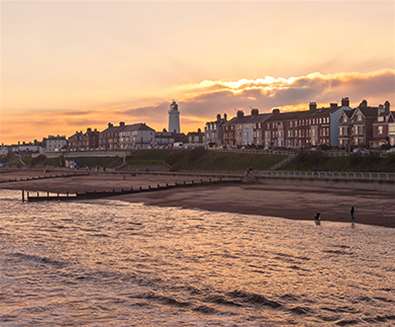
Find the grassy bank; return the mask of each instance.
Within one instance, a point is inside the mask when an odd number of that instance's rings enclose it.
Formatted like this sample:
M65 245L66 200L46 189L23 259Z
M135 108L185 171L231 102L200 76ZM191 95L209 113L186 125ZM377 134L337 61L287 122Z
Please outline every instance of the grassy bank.
M193 150L143 150L132 152L126 159L126 164L123 164L123 158L119 157L81 157L72 159L77 162L79 167L93 167L140 169L163 170L169 170L178 171L185 170L208 171L243 171L249 168L257 170L265 170L269 169L279 162L283 160L286 156L254 153L241 153L208 151L203 149L195 149ZM376 155L360 156L352 155L348 157L328 157L320 152L306 152L298 155L284 166L279 169L284 170L321 171L362 171L395 172L395 155L382 158ZM24 163L31 167L43 167L47 166L58 167L64 166L64 158L47 158L43 155L35 158L23 157ZM9 161L15 167L21 167L21 162L14 156L10 156Z
M193 150L151 150L137 151L127 158L129 168L154 165L163 167L172 170L178 170L227 171L236 171L245 170L248 168L265 170L270 168L285 157L278 155L256 154L243 154L227 152L219 152L209 151L202 149L195 149Z
M295 157L295 158L282 168L283 170L322 171L360 171L383 172L395 172L395 155L393 155L382 158L377 155L372 154L367 156L351 155L347 157L327 157L323 154L319 152L314 153L301 153Z

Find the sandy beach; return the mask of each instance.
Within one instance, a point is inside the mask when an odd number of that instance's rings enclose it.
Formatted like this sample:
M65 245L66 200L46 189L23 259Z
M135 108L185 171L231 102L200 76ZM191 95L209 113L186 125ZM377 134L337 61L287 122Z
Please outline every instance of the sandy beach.
M235 185L194 187L118 196L111 198L126 201L143 203L147 205L178 207L214 211L239 213L307 220L312 219L316 212L320 212L322 220L345 222L350 222L350 206L356 206L357 219L358 223L391 227L395 227L395 186L384 184L352 183L275 180L265 180L260 183ZM49 179L0 184L0 188L20 190L59 192L77 192L110 190L116 188L122 188L151 185L162 183L194 179L193 176L186 176L124 175L108 175L79 176L66 178Z
M323 185L311 185L304 183L282 183L278 181L272 181L264 184L209 187L199 187L191 189L162 191L154 193L148 193L120 196L115 198L127 201L136 202L142 202L148 205L169 206L200 209L213 211L230 212L306 220L312 219L316 212L320 212L322 221L350 222L350 206L356 206L358 223L391 227L395 228L395 204L394 193L386 191L358 189L342 184L330 187Z

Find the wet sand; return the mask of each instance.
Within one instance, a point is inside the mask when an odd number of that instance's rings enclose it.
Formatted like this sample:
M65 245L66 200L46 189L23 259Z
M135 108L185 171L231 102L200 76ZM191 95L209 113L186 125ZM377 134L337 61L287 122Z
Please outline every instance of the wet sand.
M326 220L341 222L350 222L350 206L356 206L356 222L358 223L390 227L395 228L395 192L354 188L353 185L345 185L338 182L336 186L320 185L310 185L306 183L285 182L276 180L263 184L205 187L200 187L185 189L179 189L148 193L126 195L115 197L121 200L133 202L141 202L147 205L168 206L215 211L248 214L306 220L312 220L316 212L320 212L323 225Z
M385 184L325 182L281 180L266 180L262 183L221 186L210 186L164 190L155 192L124 195L110 198L133 202L139 202L149 205L169 207L178 207L203 210L249 214L307 220L312 219L316 212L320 212L324 224L325 220L344 222L350 222L350 206L356 206L357 223L376 225L395 228L395 186ZM177 181L196 179L192 176L188 177L183 176L127 175L113 175L109 174L50 179L0 184L0 188L21 190L59 192L77 192L110 190L116 188L123 188L152 185L159 183L173 183Z

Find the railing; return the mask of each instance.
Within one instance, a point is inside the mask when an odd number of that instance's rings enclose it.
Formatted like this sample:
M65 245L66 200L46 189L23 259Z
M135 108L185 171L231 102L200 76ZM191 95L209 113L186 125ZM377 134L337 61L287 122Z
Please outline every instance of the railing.
M342 172L320 171L257 171L255 174L256 177L261 178L285 178L306 179L329 180L354 181L379 182L388 182L395 183L395 173L369 172Z
M252 170L251 175L259 179L262 178L283 178L324 180L353 181L376 182L386 182L395 183L395 173L371 172L350 172L328 171L299 171L277 170ZM181 172L155 171L135 171L131 172L110 172L107 174L124 174L147 175L181 176L211 177L216 178L240 178L246 175L245 173L235 172L197 172L199 171Z

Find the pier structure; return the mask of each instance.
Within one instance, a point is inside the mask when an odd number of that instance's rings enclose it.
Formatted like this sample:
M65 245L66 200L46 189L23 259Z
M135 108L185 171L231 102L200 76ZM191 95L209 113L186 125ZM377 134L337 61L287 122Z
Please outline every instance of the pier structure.
M105 198L122 195L147 192L153 192L177 188L181 188L197 186L215 185L224 184L237 184L243 181L239 178L211 178L204 178L187 181L188 180L177 181L170 183L160 183L141 186L134 186L127 188L126 187L120 188L114 188L110 190L101 191L79 192L69 192L63 193L36 191L28 191L22 190L22 202L32 202L55 201L89 200L94 199Z

